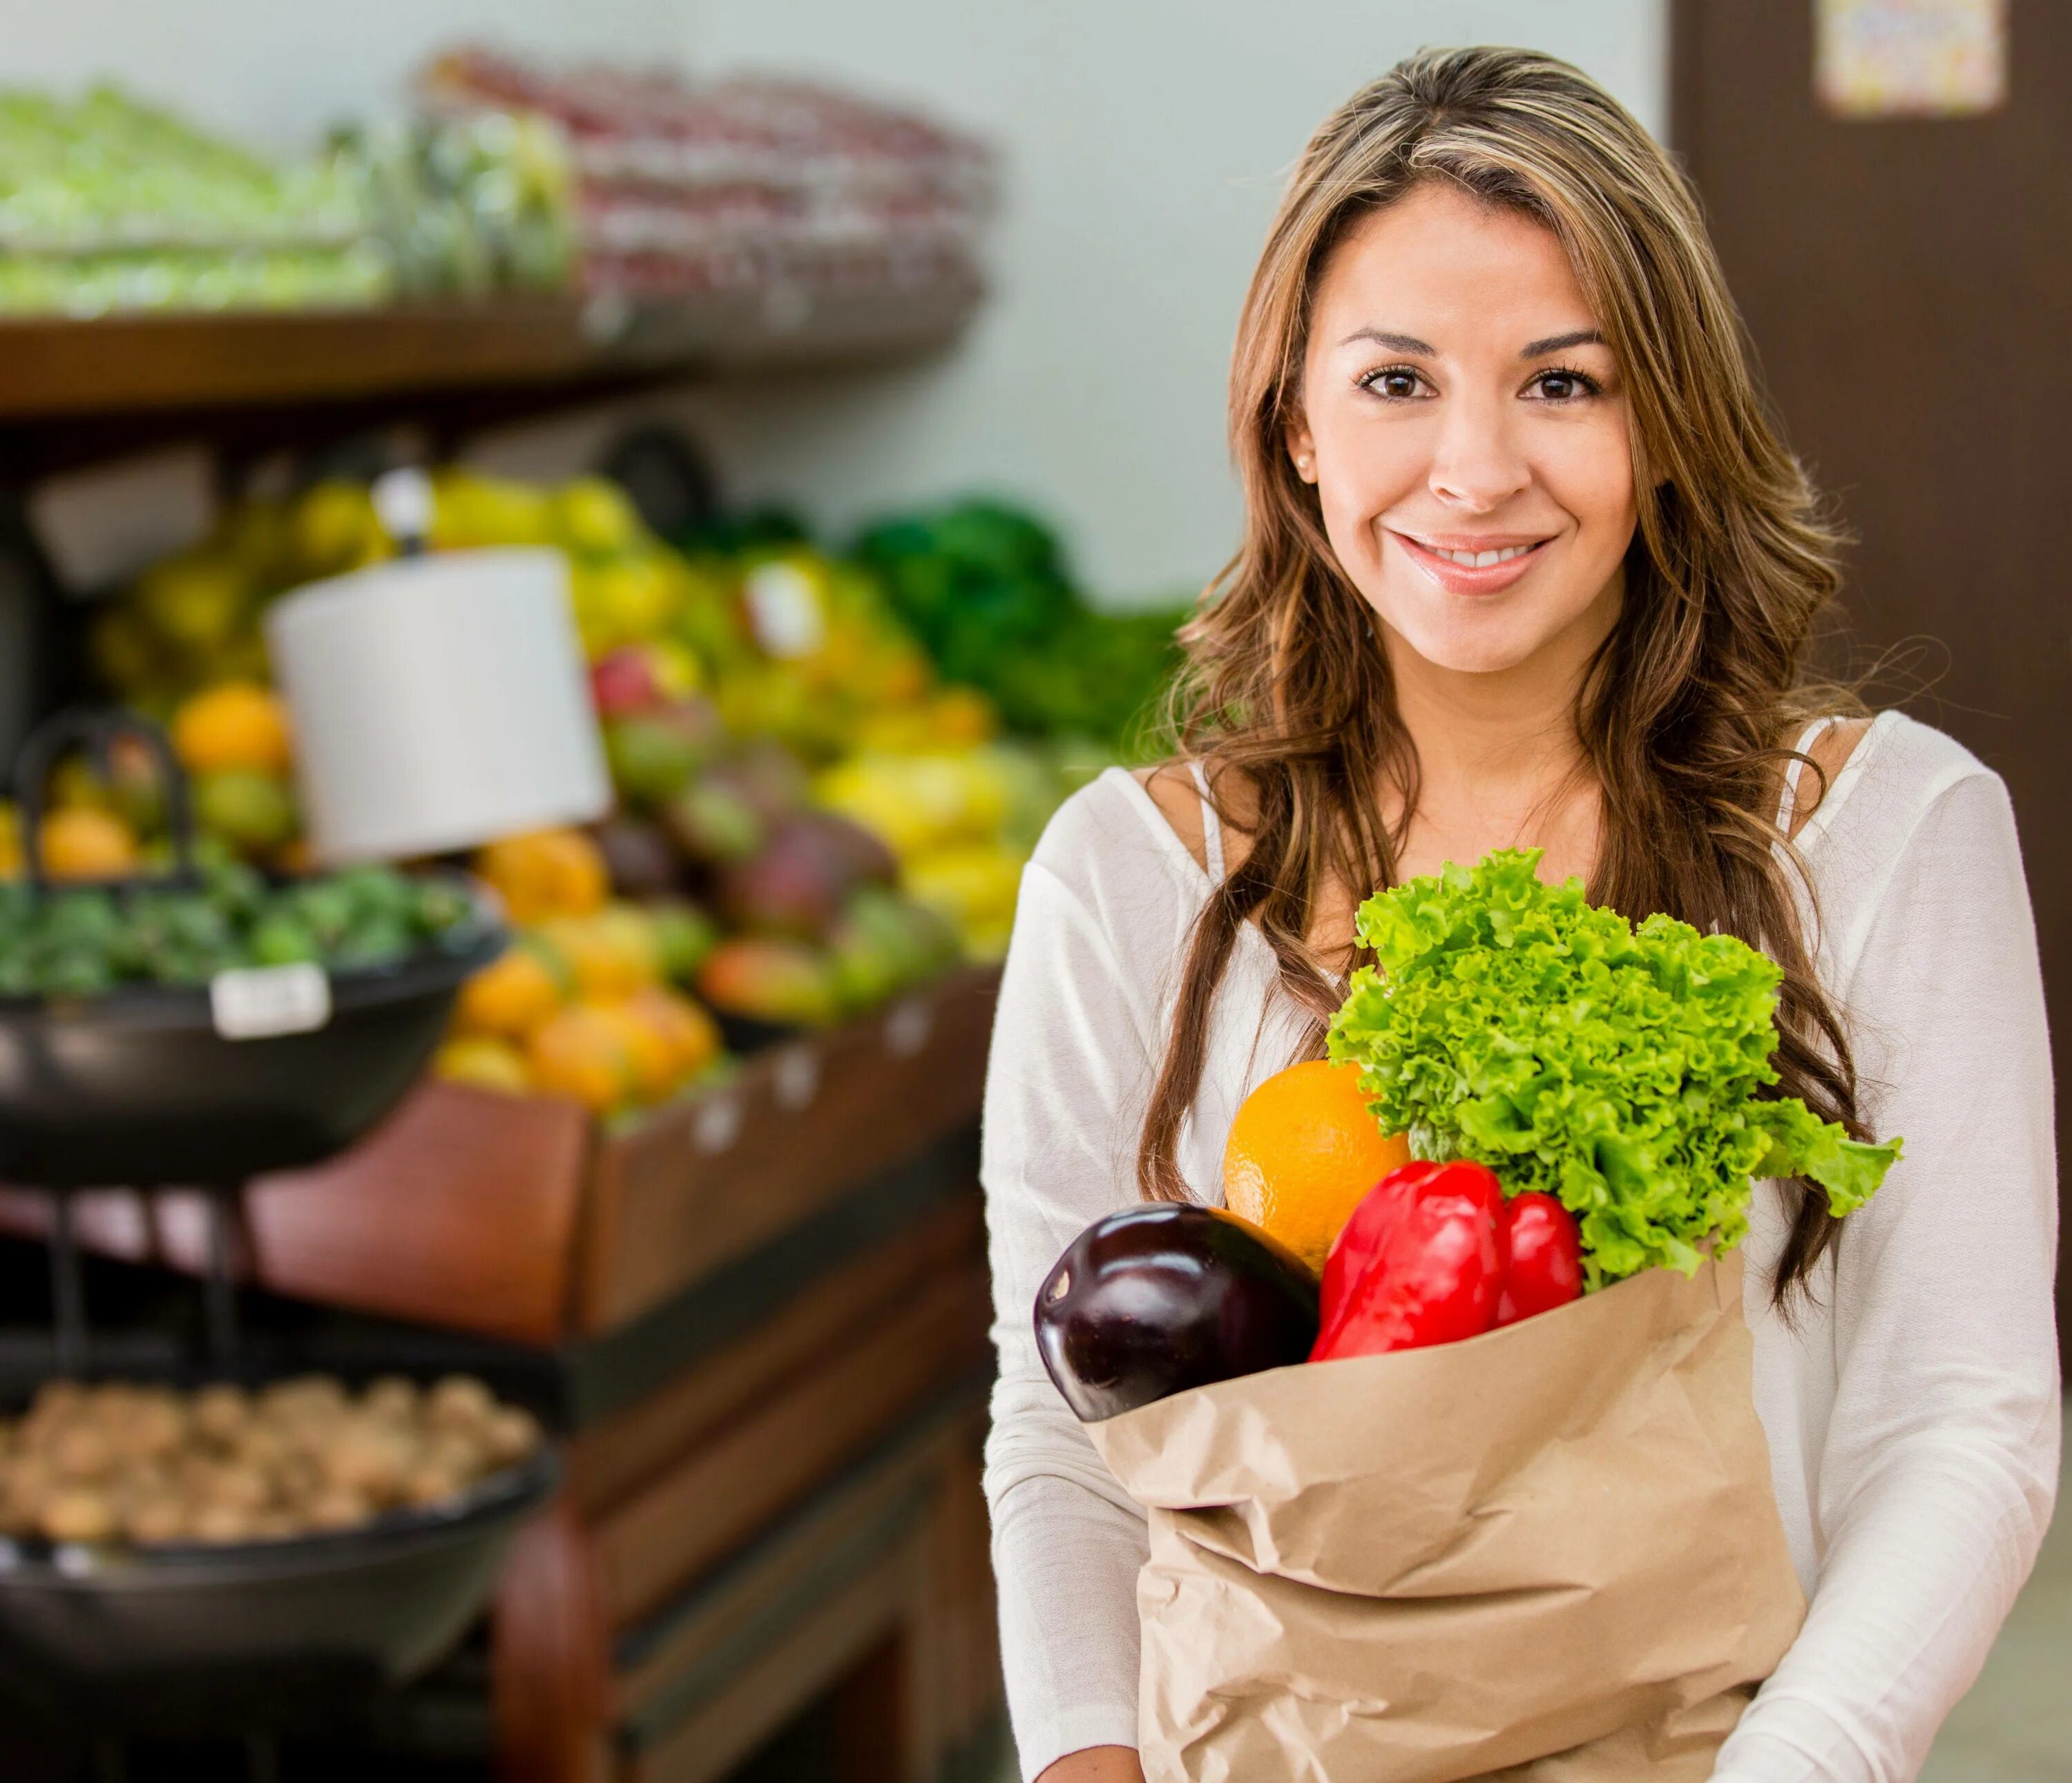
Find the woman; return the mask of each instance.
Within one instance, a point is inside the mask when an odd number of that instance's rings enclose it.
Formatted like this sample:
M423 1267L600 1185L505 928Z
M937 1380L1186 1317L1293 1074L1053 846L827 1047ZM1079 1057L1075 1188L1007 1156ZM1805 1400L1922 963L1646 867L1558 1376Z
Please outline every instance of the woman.
M1222 1138L1245 1094L1320 1041L1353 965L1351 913L1371 889L1509 844L1542 847L1548 877L1584 876L1594 901L1725 928L1764 947L1782 966L1781 1088L1860 1132L1906 1135L1906 1158L1844 1235L1800 1183L1765 1184L1746 1253L1756 1387L1781 1514L1811 1607L1801 1636L1721 1752L1716 1775L1740 1783L1888 1783L1914 1775L1942 1716L1975 1675L2037 1550L2055 1490L2059 1395L2050 1297L2056 1213L2049 1062L2031 918L2004 787L1953 741L1894 712L1870 718L1805 674L1809 631L1836 589L1835 540L1762 409L1740 328L1688 185L1630 116L1574 69L1527 52L1486 49L1419 55L1355 97L1309 144L1282 202L1244 309L1230 411L1248 510L1244 545L1184 636L1189 661L1172 763L1137 775L1112 769L1060 810L1027 872L999 1009L985 1111L985 1156L1001 1366L987 1469L1010 1702L1026 1775L1057 1783L1137 1778L1136 1575L1145 1530L1042 1374L1030 1331L1037 1284L1078 1230L1139 1195L1219 1201Z

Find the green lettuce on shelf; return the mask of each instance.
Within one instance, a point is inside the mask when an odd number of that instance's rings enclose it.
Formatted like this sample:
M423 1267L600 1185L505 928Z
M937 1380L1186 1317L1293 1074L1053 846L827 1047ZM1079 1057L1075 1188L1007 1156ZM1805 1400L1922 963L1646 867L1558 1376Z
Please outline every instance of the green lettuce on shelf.
M1656 914L1635 927L1618 912L1589 905L1579 880L1549 886L1536 875L1539 851L1505 850L1378 894L1360 907L1357 932L1378 962L1357 972L1329 1033L1331 1058L1357 1063L1370 1103L1386 1130L1403 1132L1420 1158L1474 1157L1497 1170L1507 1193L1551 1192L1578 1218L1591 1289L1658 1266L1693 1273L1708 1251L1725 1251L1745 1237L1754 1178L1800 1176L1819 1185L1838 1217L1864 1204L1901 1152L1901 1140L1860 1143L1794 1099L1770 1097L1780 968L1747 943Z

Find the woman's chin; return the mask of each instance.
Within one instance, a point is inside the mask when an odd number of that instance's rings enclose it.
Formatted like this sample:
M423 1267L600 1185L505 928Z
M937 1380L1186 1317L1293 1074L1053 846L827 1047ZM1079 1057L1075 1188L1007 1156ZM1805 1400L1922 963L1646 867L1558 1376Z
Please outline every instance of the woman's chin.
M1498 674L1515 669L1531 659L1544 640L1536 634L1520 636L1512 627L1482 625L1461 626L1392 625L1397 639L1426 665L1439 670L1457 674Z

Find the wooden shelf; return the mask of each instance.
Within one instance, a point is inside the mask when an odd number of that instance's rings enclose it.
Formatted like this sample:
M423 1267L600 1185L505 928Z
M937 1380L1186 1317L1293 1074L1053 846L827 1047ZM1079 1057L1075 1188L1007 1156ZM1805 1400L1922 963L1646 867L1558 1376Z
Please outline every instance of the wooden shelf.
M118 317L89 321L16 319L0 322L0 418L9 421L170 409L216 408L369 396L393 392L563 380L591 372L596 357L584 339L576 306L554 300L479 306L291 314Z
M680 379L894 361L948 344L968 321L982 295L977 286L945 285L839 293L717 294L655 302L537 298L321 312L121 316L88 320L24 318L0 320L0 434L17 463L36 470L99 456L124 445L191 433L248 437L332 418L348 424L405 414L491 420Z

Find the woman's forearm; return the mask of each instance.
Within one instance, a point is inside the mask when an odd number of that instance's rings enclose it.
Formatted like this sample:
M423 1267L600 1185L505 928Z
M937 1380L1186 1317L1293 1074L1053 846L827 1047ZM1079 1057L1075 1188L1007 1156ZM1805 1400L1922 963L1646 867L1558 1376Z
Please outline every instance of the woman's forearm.
M1042 1772L1037 1783L1145 1783L1137 1752L1129 1747L1102 1746L1083 1749L1060 1758Z

